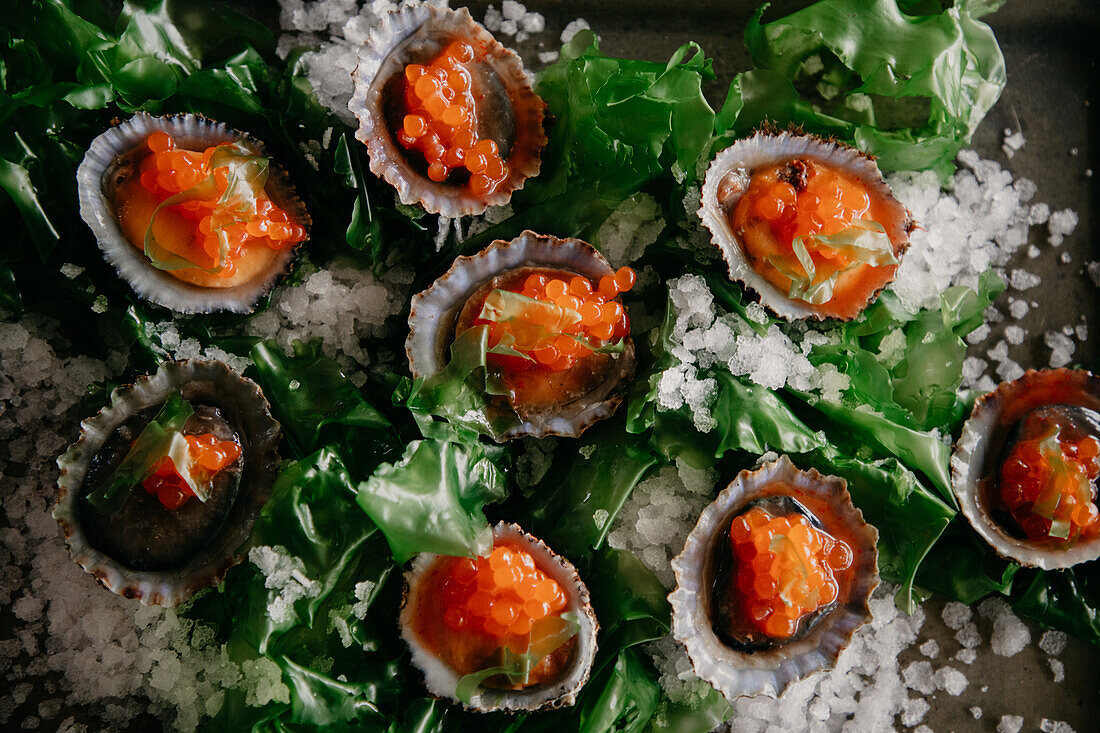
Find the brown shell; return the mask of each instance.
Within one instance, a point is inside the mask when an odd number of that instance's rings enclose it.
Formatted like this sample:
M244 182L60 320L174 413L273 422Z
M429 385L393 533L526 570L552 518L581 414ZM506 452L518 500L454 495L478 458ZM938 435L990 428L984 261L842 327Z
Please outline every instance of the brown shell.
M1035 408L1050 404L1069 404L1100 411L1100 378L1087 371L1064 369L1029 371L1017 380L1000 384L995 390L977 400L962 430L951 459L952 489L962 512L976 532L1001 556L1023 565L1050 570L1061 569L1100 558L1100 537L1060 547L1019 537L1008 531L996 521L984 485L999 468L1003 449L1012 429L1019 419Z
M607 260L590 245L580 240L569 238L563 239L526 231L510 242L498 240L476 255L459 257L449 270L424 291L412 298L409 320L410 332L406 342L406 350L413 377L431 377L445 366L454 334L456 321L468 300L493 278L510 271L526 267L543 267L576 273L595 281L614 272ZM628 336L624 341L624 348L603 380L584 395L568 403L533 411L525 411L517 425L494 437L498 442L524 436L541 437L554 436L577 437L592 425L614 413L634 372L635 362L633 341ZM497 396L490 401L490 408L509 409L506 398Z
M518 55L502 46L484 27L474 21L465 7L454 11L418 2L386 15L371 32L367 45L360 49L359 62L353 75L355 90L348 107L360 123L355 137L367 146L371 171L395 187L403 204L421 205L429 212L452 218L469 214L480 214L490 206L506 204L514 191L522 188L527 178L536 176L540 169L540 154L547 141L543 128L545 102L535 94ZM393 135L401 123L401 106L393 101L403 99L403 69L410 63L429 63L455 38L469 41L478 52L478 59L470 66L478 99L479 138L494 140L504 155L509 171L508 178L489 195L473 195L462 182L433 182L413 160Z
M193 360L163 363L156 373L139 378L132 384L114 389L110 403L92 417L82 421L80 438L57 460L60 471L57 499L52 513L64 532L73 560L113 592L124 597L137 599L146 605L176 606L199 589L219 584L228 569L242 560L241 549L270 494L279 460L277 452L281 426L270 415L270 408L257 384L239 375L221 362ZM120 424L133 415L158 405L176 390L182 390L186 399L202 399L213 402L234 415L242 443L244 464L238 495L223 526L191 562L172 570L134 570L90 545L81 523L80 510L81 490L92 459Z
M813 318L819 320L830 318L849 320L857 316L895 277L899 266L875 267L877 275L864 300L848 309L830 307L832 300L818 305L791 298L754 269L730 223L730 215L748 187L752 172L758 168L794 158L810 158L857 176L871 192L887 202L895 214L889 222L883 222L899 263L909 245L909 235L915 225L909 212L895 197L885 182L872 156L844 144L795 131L778 131L770 128L761 130L719 152L708 168L702 189L698 214L727 263L729 278L742 283L759 295L761 303L785 319Z
M759 694L778 696L787 686L813 672L831 667L858 628L870 620L869 597L879 582L877 567L877 530L863 520L862 512L852 504L845 479L797 469L785 455L754 471L742 471L702 513L682 552L671 561L678 587L668 596L673 611L672 635L686 647L696 673L733 701L738 697ZM853 539L853 578L851 586L842 588L836 606L818 619L806 635L790 642L778 642L766 651L742 652L730 648L716 635L710 613L716 544L728 536L730 521L755 499L776 494L768 489L777 482L795 490L782 493L804 501L811 498L828 505L831 517L816 516L833 535L840 525Z
M599 627L587 588L574 567L567 559L555 553L542 541L525 532L517 524L500 522L492 530L494 540L511 540L526 548L535 559L540 569L568 589L570 611L578 615L581 625L577 636L578 642L563 679L551 684L541 684L518 690L483 688L473 697L470 704L462 703L454 695L459 676L421 645L412 627L411 616L415 606L420 579L440 556L430 553L422 553L413 559L411 567L405 574L405 586L399 620L399 631L411 650L413 663L422 673L425 685L432 694L459 702L468 709L478 712L527 712L571 706L589 677L595 656Z

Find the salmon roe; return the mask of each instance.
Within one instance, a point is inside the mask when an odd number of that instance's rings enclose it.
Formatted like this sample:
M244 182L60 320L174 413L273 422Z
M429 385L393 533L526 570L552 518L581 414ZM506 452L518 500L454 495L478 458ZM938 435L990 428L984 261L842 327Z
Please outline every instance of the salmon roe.
M513 546L496 546L488 557L457 558L451 566L449 575L444 582L442 592L445 625L452 630L481 632L497 639L520 637L525 641L535 622L559 614L566 608L567 598L561 585L538 568L532 556L524 550Z
M218 473L235 462L241 455L241 446L233 441L219 441L213 434L185 435L190 462L189 470L193 479L201 484L207 484ZM194 493L178 472L171 458L166 456L155 465L152 473L142 483L146 491L156 496L167 509L176 510L192 497Z
M1095 483L1100 471L1100 440L1093 436L1085 436L1076 441L1063 438L1056 426L1045 434L1015 443L1001 468L1000 496L1012 516L1031 540L1060 540L1071 541L1100 534L1100 516L1095 501Z
M821 238L833 236L857 226L870 232L874 224L889 220L890 214L860 179L834 168L806 158L789 160L770 167L754 171L748 187L730 214L730 221L755 269L777 288L786 289L795 280L805 280L804 285L824 282L843 271L863 265L873 267L898 263L891 243L889 251L861 254L844 247L832 246ZM805 252L795 250L797 241L805 248ZM808 255L811 267L804 259Z
M529 356L540 366L553 371L561 371L571 368L577 361L603 345L620 341L630 333L630 318L622 304L615 299L619 294L629 291L636 282L636 274L631 268L623 266L612 275L604 275L597 284L579 274L566 279L535 273L526 279L521 290L514 292L541 303L558 306L552 309L531 307L506 321L494 322L478 319L477 324L491 324L489 343L491 347L500 343L507 333L514 341L513 348Z
M746 616L752 625L771 638L788 638L795 633L802 618L836 601L840 589L835 574L852 566L853 554L848 544L814 527L805 516L797 513L777 518L757 506L731 521L730 539L737 566L735 583L742 599Z
M202 152L179 149L171 135L163 131L156 131L147 138L146 143L150 151L139 163L139 178L141 186L162 201L199 185L213 175L216 192L171 206L192 223L195 230L193 245L186 258L198 267L210 270L222 266L217 275L230 278L236 270L234 262L244 245L259 242L275 250L290 248L306 239L305 227L291 221L287 213L271 201L262 190L254 192L256 209L248 217L241 209L239 202L222 200L230 186L230 172L228 166L211 166L211 160L220 146L209 147ZM221 245L219 231L227 237L229 249L227 259L221 263Z
M404 71L406 86L405 99L406 111L396 137L405 148L422 153L427 163L427 175L434 182L444 182L454 169L463 168L469 173L468 189L475 195L483 195L493 192L508 176L508 167L495 140L479 138L477 109L470 70L467 66L476 59L472 45L462 41L453 41L428 65L408 64Z

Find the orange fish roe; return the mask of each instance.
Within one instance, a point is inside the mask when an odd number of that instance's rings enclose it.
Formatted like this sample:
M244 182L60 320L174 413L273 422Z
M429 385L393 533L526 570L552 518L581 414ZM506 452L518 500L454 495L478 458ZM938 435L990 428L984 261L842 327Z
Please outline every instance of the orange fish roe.
M210 165L220 146L209 147L203 152L178 149L172 136L162 130L151 134L145 141L150 151L138 165L140 185L161 201L204 184L213 174L214 186L212 191L199 193L195 198L171 206L194 225L193 243L185 257L199 267L209 270L222 266L217 274L227 279L235 273L235 261L245 244L261 243L274 250L287 249L305 240L305 227L291 221L286 212L272 202L262 190L254 192L255 202L254 211L232 200L222 200L231 185L229 168L225 165ZM228 253L225 261L221 261L221 243L219 232L224 234L228 242Z
M1012 516L1030 539L1071 541L1100 534L1100 516L1095 501L1095 483L1100 471L1100 440L1093 436L1086 436L1076 441L1063 438L1056 427L1031 439L1017 441L1001 468L1000 495Z
M443 182L456 168L465 168L470 174L468 185L470 192L479 196L493 192L508 176L508 167L495 141L479 138L477 108L470 70L465 66L475 60L475 51L471 45L462 41L454 41L428 65L410 64L405 67L406 93L406 112L396 136L403 146L423 154L428 165L427 174L432 181Z
M220 441L212 434L184 435L187 442L190 461L190 472L193 479L199 483L206 484L219 472L236 461L241 456L241 448L235 441ZM157 496L165 507L172 510L179 508L194 495L191 489L178 472L175 465L169 457L164 457L155 466L153 471L142 484L146 491Z
M497 639L520 637L525 644L534 623L541 619L559 614L566 608L567 598L561 585L537 567L531 554L515 546L496 546L488 557L456 558L450 568L450 573L443 585L444 622L451 630L482 632Z
M848 544L814 527L805 516L798 514L775 517L757 506L733 520L730 530L730 539L737 566L736 583L741 595L746 616L755 627L771 638L788 638L794 634L801 618L836 601L840 589L834 573L849 568L854 557Z
M618 342L630 333L630 320L625 308L614 298L631 289L636 281L636 274L631 268L623 266L612 275L603 276L597 285L583 276L576 275L566 279L536 273L529 276L517 293L533 300L558 306L553 309L530 307L509 320L492 323L489 341L491 347L499 343L508 335L514 340L513 348L533 358L538 365L555 372L569 369L581 358L603 345ZM491 323L480 319L477 323Z

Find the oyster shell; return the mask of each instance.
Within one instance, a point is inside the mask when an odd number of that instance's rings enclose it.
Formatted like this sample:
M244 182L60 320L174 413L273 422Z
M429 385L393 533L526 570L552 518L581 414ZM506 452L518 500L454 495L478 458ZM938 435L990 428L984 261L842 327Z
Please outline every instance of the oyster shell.
M872 157L846 145L801 133L761 130L750 137L738 141L718 154L709 166L702 189L699 216L712 235L712 241L720 250L727 264L730 279L742 283L759 294L761 303L786 319L827 318L852 319L896 276L898 266L861 267L851 274L860 278L854 289L859 292L866 290L866 299L847 307L829 301L816 305L792 298L764 277L753 267L731 225L730 216L747 188L754 170L790 159L809 158L855 176L888 207L892 215L889 220L881 222L893 247L895 257L900 261L908 245L908 236L915 226L907 209L894 198Z
M589 244L573 238L564 239L525 231L512 241L495 241L476 255L459 257L451 267L427 289L412 298L406 347L411 372L415 378L434 376L446 365L457 324L467 301L492 289L500 276L528 268L547 268L581 275L595 281L614 272L607 260ZM525 409L515 408L520 422L494 438L501 442L522 436L543 437L554 435L575 438L593 424L612 415L621 401L625 383L633 376L635 362L633 341L627 336L622 353L609 355L598 381L584 393L567 401ZM490 409L512 410L506 397L495 397L490 400Z
M859 627L871 619L868 599L879 581L877 569L877 531L863 521L861 510L852 505L844 479L819 474L816 470L801 471L785 456L754 471L742 471L702 513L682 552L671 562L678 586L668 597L672 607L672 635L685 646L696 673L733 701L738 697L764 693L776 697L790 684L812 673L831 666ZM811 627L788 641L778 641L767 650L737 650L723 642L715 631L712 613L713 587L718 544L727 539L731 521L756 499L789 495L809 507L826 531L849 542L854 555L849 584L842 582L836 604L817 618ZM827 508L829 515L823 517L819 507Z
M154 373L113 391L110 404L83 422L80 437L57 461L60 470L59 489L53 515L63 529L73 560L115 594L140 600L145 605L177 606L199 589L219 583L227 570L242 559L237 550L244 544L261 509L269 497L277 465L280 430L259 387L220 362L206 361L166 362ZM187 422L187 433L194 427L239 441L242 449L239 477L229 476L233 484L213 492L207 504L192 499L174 513L137 487L116 515L103 516L85 498L114 470L130 446L126 436L136 436L172 392L179 390L195 406L196 414ZM120 519L130 518L134 524L125 527Z
M260 142L223 124L190 114L160 117L139 113L129 120L111 128L93 140L77 172L77 180L81 217L93 232L105 258L141 298L181 313L203 313L219 311L246 313L253 311L257 302L273 288L276 281L287 274L296 256L297 246L277 251L267 269L243 284L225 288L208 288L181 281L167 272L153 266L143 252L129 241L122 230L116 210L115 193L121 184L136 171L136 165L148 151L144 143L151 133L161 130L169 133L181 148L197 150L227 142L242 142L257 155L265 154ZM273 165L264 192L297 223L308 229L311 222L304 205L294 191L285 173Z
M964 425L951 458L952 488L964 515L974 529L997 553L1022 565L1051 570L1067 568L1079 563L1100 558L1100 537L1061 546L1033 541L1016 533L1002 522L990 496L995 477L1017 424L1030 413L1048 406L1070 406L1100 413L1100 378L1084 370L1058 369L1040 371L1030 370L1017 380L1001 384L993 391L977 400L969 418ZM1096 486L1093 482L1093 495L1096 502Z
M467 9L449 10L424 3L407 5L386 15L372 31L367 44L360 50L358 66L353 74L354 92L348 107L360 123L355 136L367 146L371 171L395 187L402 204L423 206L428 212L453 218L468 214L479 214L489 206L506 204L514 191L522 188L526 179L537 175L540 169L540 153L547 140L543 127L545 104L534 92L519 57L496 41L484 27L473 21ZM392 132L399 128L401 109L389 100L402 93L403 70L408 63L426 63L439 54L450 40L465 39L477 48L480 59L470 65L479 106L479 138L495 140L508 165L509 177L492 192L479 197L455 182L436 183L427 177L425 169L418 169Z
M521 529L518 525L500 522L493 529L494 545L503 542L516 543L532 555L539 569L566 589L569 597L566 610L578 615L580 626L571 656L560 679L515 690L480 687L465 707L481 712L502 711L532 711L570 706L574 704L578 693L588 680L596 651L596 639L599 626L585 585L570 562L552 551L546 544ZM426 687L434 695L458 701L454 695L461 676L423 645L413 628L413 619L421 599L422 579L440 556L430 553L422 553L413 559L410 569L405 574L405 591L399 618L400 633L410 648L413 663L423 674Z

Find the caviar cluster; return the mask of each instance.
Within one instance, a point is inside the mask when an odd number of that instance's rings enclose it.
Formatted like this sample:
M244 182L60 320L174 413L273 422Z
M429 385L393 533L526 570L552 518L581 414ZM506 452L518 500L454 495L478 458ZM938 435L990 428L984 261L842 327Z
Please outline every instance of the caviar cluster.
M757 506L733 520L730 531L730 539L737 568L736 581L748 620L758 629L771 638L789 638L797 630L800 619L835 601L840 593L835 573L851 567L853 552L847 544L815 528L804 515L795 514L776 518Z
M1000 491L1002 500L1015 520L1028 537L1034 540L1058 539L1070 541L1100 533L1100 513L1096 508L1094 486L1100 470L1100 441L1089 435L1077 441L1064 439L1056 432L1016 442L1001 469Z
M498 344L507 333L512 337L515 349L529 355L540 365L553 371L569 369L579 359L592 352L592 348L619 341L630 333L629 317L621 304L614 299L620 294L631 290L636 280L636 275L630 267L622 267L612 275L603 276L596 287L587 278L577 275L566 280L536 273L529 276L518 293L533 300L558 306L554 309L534 307L525 309L509 320L493 323L490 338L490 345Z
M203 484L208 483L218 472L234 463L241 455L241 447L235 441L220 441L212 434L184 436L187 442L191 476L196 481ZM145 490L155 495L166 508L174 510L180 507L194 494L188 485L179 474L171 458L165 456L154 467L153 472L142 482Z
M216 191L192 200L176 204L172 207L195 225L194 252L188 254L188 259L207 270L222 265L218 275L229 278L235 271L233 260L247 242L261 242L276 250L285 249L303 241L307 237L305 228L295 223L261 191L254 191L255 209L251 216L244 216L238 203L225 195L231 184L228 166L211 167L211 161L219 146L209 147L203 153L177 149L174 139L164 131L151 133L146 142L150 152L139 164L140 185L162 201L197 186L213 175ZM227 261L221 263L221 243L218 233L223 232L228 241L229 249Z
M558 614L565 609L567 598L561 585L540 570L529 553L516 547L496 546L488 557L458 558L453 561L442 591L445 624L454 631L480 631L498 639L527 636L537 620Z
M406 112L396 136L404 147L422 153L428 165L427 174L432 181L443 183L455 168L465 168L470 174L468 187L475 196L490 193L508 177L508 168L494 140L480 139L477 132L478 122L470 72L465 65L475 60L474 49L466 42L454 41L428 65L410 64L405 67L406 92L405 96Z

